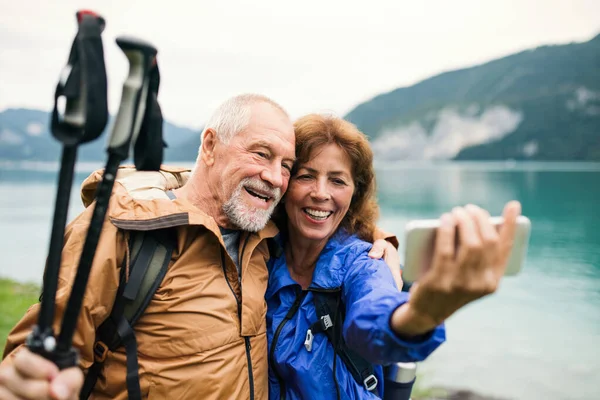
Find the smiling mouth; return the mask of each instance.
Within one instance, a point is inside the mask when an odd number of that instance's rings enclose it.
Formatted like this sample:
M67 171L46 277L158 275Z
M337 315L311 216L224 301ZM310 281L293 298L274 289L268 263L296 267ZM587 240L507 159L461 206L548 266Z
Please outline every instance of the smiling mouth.
M308 208L304 208L301 210L311 218L318 221L323 221L333 214L333 211L324 211L316 210Z
M248 188L249 187L244 187L245 190L252 196L262 200L266 203L273 199L273 197L263 194L257 192L253 190Z

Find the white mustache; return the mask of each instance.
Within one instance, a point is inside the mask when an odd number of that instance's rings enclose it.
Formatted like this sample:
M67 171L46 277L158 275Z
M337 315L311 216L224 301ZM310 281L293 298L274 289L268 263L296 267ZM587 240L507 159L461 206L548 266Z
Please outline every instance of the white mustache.
M261 180L252 178L246 178L240 182L240 186L245 186L252 190L255 190L261 193L263 193L271 197L277 202L281 199L281 188L273 188L269 185Z

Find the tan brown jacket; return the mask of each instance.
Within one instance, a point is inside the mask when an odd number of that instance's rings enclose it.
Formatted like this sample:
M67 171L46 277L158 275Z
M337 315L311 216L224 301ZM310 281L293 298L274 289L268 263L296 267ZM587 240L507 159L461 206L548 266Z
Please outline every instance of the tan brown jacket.
M134 168L121 168L118 177L92 269L74 341L81 352L81 367L88 368L92 363L96 329L110 314L118 285L120 269L127 257L126 230L135 229L144 230L176 226L178 240L168 272L145 312L135 327L138 349L140 381L143 397L153 399L245 399L249 398L264 399L268 397L267 378L266 304L264 298L268 279L266 265L269 256L266 240L278 232L272 223L257 234L243 234L240 241L240 253L242 276L240 285L236 268L226 251L219 229L214 220L183 199L169 200L164 193L164 188L171 189L182 185L187 176L184 169L165 169L161 172L136 173L134 183L129 176L134 172ZM93 207L89 207L67 226L57 299L57 314L61 316L76 273L76 268ZM92 397L98 399L127 399L125 354L122 348L108 356ZM34 305L10 333L4 354L14 354L23 344L38 316L39 305ZM96 172L85 181L82 188L82 197L87 207L90 203L102 173Z

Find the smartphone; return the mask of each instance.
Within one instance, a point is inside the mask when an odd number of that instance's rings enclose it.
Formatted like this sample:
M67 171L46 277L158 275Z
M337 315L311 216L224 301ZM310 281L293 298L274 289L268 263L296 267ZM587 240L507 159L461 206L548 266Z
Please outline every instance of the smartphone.
M412 282L418 281L419 277L423 275L430 264L434 248L436 231L440 224L440 220L414 220L407 223L405 227L405 231L404 266L402 274L403 281ZM521 269L525 259L528 247L531 228L531 222L526 216L518 216L514 242L505 272L505 276L510 276L518 274ZM491 217L491 222L498 230L503 222L503 217Z

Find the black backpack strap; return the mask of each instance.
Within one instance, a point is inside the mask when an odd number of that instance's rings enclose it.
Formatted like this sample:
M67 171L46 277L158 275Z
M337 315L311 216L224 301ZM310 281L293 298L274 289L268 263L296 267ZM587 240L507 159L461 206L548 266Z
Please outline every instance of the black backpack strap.
M99 327L96 332L96 341L94 345L95 363L89 368L79 399L87 399L91 393L97 380L108 353L124 345L127 359L127 386L129 399L141 399L141 392L139 378L137 351L137 344L133 327L145 310L166 274L176 242L174 232L170 229L143 232L131 231L130 242L131 265L128 278L125 273L127 269L125 265L121 268L121 279L111 314Z
M341 289L332 292L316 291L312 291L314 303L318 319L316 322L311 325L307 332L304 345L307 351L311 351L314 334L324 333L333 345L336 353L342 360L358 384L364 387L370 392L377 394L377 389L378 381L375 375L374 366L348 347L343 337L342 328L343 327L344 315L343 304L340 308L341 302Z
M160 106L157 99L160 81L160 75L156 59L155 57L150 73L148 92L146 107L139 134L134 145L134 163L137 170L159 171L163 158L164 148L167 147L163 139L163 118Z

